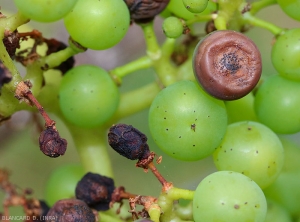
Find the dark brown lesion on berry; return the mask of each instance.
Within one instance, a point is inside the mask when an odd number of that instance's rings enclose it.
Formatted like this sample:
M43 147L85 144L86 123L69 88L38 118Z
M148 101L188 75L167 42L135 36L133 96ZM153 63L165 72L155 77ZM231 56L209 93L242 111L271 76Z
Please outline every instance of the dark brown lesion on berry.
M104 211L109 209L110 207L109 205L112 199L112 194L115 188L114 181L114 180L108 177L99 174L88 172L90 173L85 174L84 176L77 184L75 191L76 198L81 200L85 202L88 206L99 211Z
M1 91L1 87L5 84L8 83L12 80L12 76L10 72L8 70L4 65L0 59L0 89ZM1 96L1 92L0 94Z
M229 52L231 53L224 53L223 56L219 62L218 67L220 70L220 72L225 73L233 74L237 73L237 71L241 68L240 61L240 60L237 54L233 52Z
M109 145L117 152L121 155L129 159L134 160L142 159L147 156L148 156L150 152L149 147L147 143L147 139L146 135L130 125L122 124L116 124L118 125L114 125L109 129L108 138Z

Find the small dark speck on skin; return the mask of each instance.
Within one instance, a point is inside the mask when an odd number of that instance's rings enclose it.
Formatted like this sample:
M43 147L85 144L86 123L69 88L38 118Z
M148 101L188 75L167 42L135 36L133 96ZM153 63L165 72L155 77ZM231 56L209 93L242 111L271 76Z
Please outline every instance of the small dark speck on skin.
M249 127L246 129L250 130L253 128Z
M234 207L235 209L239 209L241 207L237 204L235 204Z

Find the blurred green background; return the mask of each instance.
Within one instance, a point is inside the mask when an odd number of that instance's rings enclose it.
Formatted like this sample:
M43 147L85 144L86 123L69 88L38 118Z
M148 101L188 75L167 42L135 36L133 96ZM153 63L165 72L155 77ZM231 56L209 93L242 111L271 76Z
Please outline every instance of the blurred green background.
M0 167L9 169L11 172L11 182L22 188L32 188L34 192L32 196L43 199L45 186L48 177L55 168L68 163L79 163L79 158L69 133L63 124L57 119L57 127L62 137L68 140L68 149L65 155L55 159L51 159L40 152L38 144L38 133L35 125L32 121L32 116L26 112L15 113L11 120L0 126ZM163 156L163 161L158 167L161 173L165 176L167 180L173 182L176 186L188 189L195 189L200 180L211 172L215 171L215 168L210 157L200 161L192 162L185 162L172 159L162 153L155 145L151 139L147 121L148 109L122 120L122 122L132 125L148 135L150 148L158 154ZM137 58L145 53L145 46L142 32L138 26L132 25L128 33L121 43L109 50L99 51L88 50L87 52L75 56L76 64L93 64L98 65L106 69L110 69L123 64L133 59ZM115 182L116 186L124 186L130 192L138 194L158 196L161 188L160 184L151 173L144 173L143 170L135 167L135 161L127 160L108 148L112 163L115 175ZM262 54L263 64L263 75L269 75L276 74L270 59L271 44L273 37L271 33L260 28L254 28L246 33L256 43ZM280 10L278 6L271 6L258 13L258 17L272 22L281 27L288 28L299 27L299 23L289 18ZM63 22L59 21L51 24L42 24L34 22L29 23L30 26L41 31L46 38L55 38L64 42L68 41L68 35L63 26ZM123 84L120 90L125 91L145 84L152 81L155 77L153 71L149 69L134 73L124 78ZM2 11L16 12L12 0L0 0L0 5ZM161 28L161 19L156 17L155 24L155 28L159 41L162 42L164 38ZM300 144L299 135L290 135L289 137ZM199 30L204 33L204 25L200 25ZM4 198L4 193L0 192L0 200ZM0 203L0 212L4 210Z

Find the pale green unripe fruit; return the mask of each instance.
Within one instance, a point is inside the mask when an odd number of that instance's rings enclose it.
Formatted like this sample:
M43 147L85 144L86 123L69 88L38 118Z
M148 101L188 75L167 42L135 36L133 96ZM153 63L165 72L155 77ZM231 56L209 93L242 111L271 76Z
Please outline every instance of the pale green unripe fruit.
M208 0L182 0L184 5L186 8L188 10L193 13L199 13L203 12L206 8L208 4Z
M182 34L184 30L183 25L179 18L175 17L169 17L165 19L162 25L162 28L165 35L170 38L178 38Z

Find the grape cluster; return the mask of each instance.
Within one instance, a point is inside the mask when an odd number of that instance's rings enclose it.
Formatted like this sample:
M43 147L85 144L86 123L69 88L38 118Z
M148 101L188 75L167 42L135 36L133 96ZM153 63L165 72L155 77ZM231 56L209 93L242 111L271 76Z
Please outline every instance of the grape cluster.
M46 110L52 112L64 122L71 135L81 160L82 165L67 165L57 168L49 178L46 188L46 200L52 207L47 215L60 218L56 221L96 221L94 209L104 217L120 220L109 208L117 201L112 198L115 188L110 160L105 147L107 143L119 154L131 160L138 160L137 167L152 171L163 187L159 198L126 193L123 186L118 190L119 200L128 199L132 219L145 218L135 221L177 221L192 220L196 222L231 221L275 222L279 220L290 222L300 221L300 163L300 147L283 136L300 133L300 28L283 29L256 16L256 12L275 3L288 16L300 22L300 0L265 0L248 2L241 0L58 0L12 0L19 12L9 18L0 13L0 91L0 122L6 120L18 110L32 110L33 101L39 100L43 105L35 106L44 118ZM149 151L149 137L159 149L179 163L197 161L210 157L216 172L204 176L194 191L177 189L160 174L153 161L156 154ZM76 54L91 50L108 50L119 44L125 37L131 25L139 26L143 32L146 45L145 56L110 70L91 64L76 64ZM276 74L263 73L263 62L260 50L246 32L254 25L269 30L274 36L270 58ZM46 39L37 31L23 33L17 28L31 20L47 24L61 20L70 38L68 44L54 39ZM43 153L51 157L58 157L65 154L67 141L59 136L54 122L49 128L47 122L38 142ZM153 68L156 78L152 83L124 93L119 87L127 75L146 68ZM148 136L132 126L119 123L123 118L147 108L148 113L147 120L142 120L150 132ZM25 80L31 85L30 94L34 100L19 96L16 85ZM165 34L166 40L160 45L153 27L159 16L162 20L160 32ZM192 203L185 214L178 212L177 204L180 199L187 199ZM20 61L26 70L25 77L21 76L14 63ZM205 21L205 34L199 32L197 24ZM34 38L34 45L27 48L21 43ZM145 206L139 215L136 210L136 203ZM37 47L43 47L44 53L38 53ZM28 102L20 105L17 99ZM59 71L59 75L53 74L53 70ZM163 160L158 157L157 164Z

